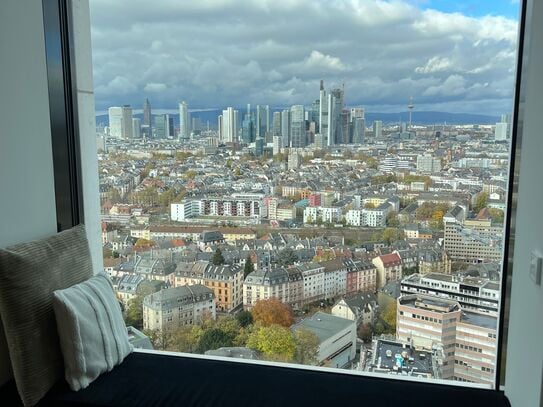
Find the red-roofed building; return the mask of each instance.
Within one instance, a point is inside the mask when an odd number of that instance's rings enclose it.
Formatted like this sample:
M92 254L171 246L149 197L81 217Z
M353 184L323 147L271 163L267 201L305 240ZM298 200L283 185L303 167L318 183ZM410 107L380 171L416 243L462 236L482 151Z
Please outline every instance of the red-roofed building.
M400 256L396 253L390 253L392 254L387 254L376 257L371 262L376 266L377 270L377 287L381 288L389 282L391 281L400 280L402 277L402 262Z

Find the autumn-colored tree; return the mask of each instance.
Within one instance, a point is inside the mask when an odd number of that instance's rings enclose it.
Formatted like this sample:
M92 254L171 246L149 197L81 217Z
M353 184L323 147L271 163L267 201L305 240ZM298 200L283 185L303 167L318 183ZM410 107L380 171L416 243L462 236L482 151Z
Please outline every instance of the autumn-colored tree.
M269 298L271 299L257 301L251 312L255 323L259 323L264 326L267 327L274 324L289 328L294 322L293 312L290 306L281 302L281 301L275 298Z
M367 209L374 209L376 205L371 202L367 202L364 204L364 208Z
M254 330L249 336L247 342L247 347L260 351L265 358L269 360L288 362L293 360L296 350L296 344L292 332L287 328L277 325L270 326L261 326Z
M139 238L134 245L136 249L141 249L148 248L154 246L154 242L150 240L142 238Z
M301 328L294 333L294 339L296 346L296 350L294 359L297 363L304 364L316 364L318 361L319 343L319 339L316 334L309 330L304 328Z
M404 234L402 230L401 229L393 228L386 228L381 232L379 241L380 240L390 245L391 243L395 241L404 239Z

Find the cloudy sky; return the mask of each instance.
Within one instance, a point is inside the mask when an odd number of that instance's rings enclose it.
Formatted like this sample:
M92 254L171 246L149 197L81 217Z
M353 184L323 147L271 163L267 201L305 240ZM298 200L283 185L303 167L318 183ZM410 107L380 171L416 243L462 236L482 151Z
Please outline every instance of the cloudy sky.
M176 108L179 101L186 100L190 108L218 108L250 104L267 104L277 107L299 104L309 105L318 97L319 81L323 79L327 88L345 85L346 102L349 106L360 105L373 112L403 111L411 95L418 110L434 110L498 115L511 110L514 84L517 32L518 0L471 1L427 0L396 1L344 0L90 0L96 109L102 111L113 105L129 104L139 109L147 96L155 108Z

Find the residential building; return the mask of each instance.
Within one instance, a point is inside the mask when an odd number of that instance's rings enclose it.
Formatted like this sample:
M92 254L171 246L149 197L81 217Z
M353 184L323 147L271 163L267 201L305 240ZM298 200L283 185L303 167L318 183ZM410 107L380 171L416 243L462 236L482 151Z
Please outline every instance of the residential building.
M147 295L143 300L143 326L145 330L160 331L166 331L189 325L195 325L201 323L202 319L208 317L215 319L216 315L214 294L212 290L200 284L186 285L165 289L153 294Z
M324 223L335 223L341 221L342 210L338 207L327 207L320 206L316 207L305 207L303 214L303 222L307 224L311 224L318 223L320 219L320 221Z
M382 138L382 121L379 120L375 120L373 123L373 137L377 139L378 139Z
M391 281L396 281L401 280L402 276L402 261L400 257L397 253L392 253L388 254L381 255L372 259L373 264L377 267L377 287L381 288L385 285Z
M295 266L302 276L303 282L303 294L302 296L304 305L325 299L324 280L324 276L325 274L323 266L317 263L310 262Z
M178 287L184 285L201 284L209 288L214 292L217 311L224 312L232 312L239 308L243 302L243 269L238 265L215 265L206 261L199 261L191 263L178 263L176 269L174 286Z
M363 324L368 324L373 323L377 306L377 300L376 295L372 292L364 292L342 298L336 302L331 311L333 315L355 321L356 325Z
M441 160L432 156L431 154L417 155L417 171L421 172L430 173L441 172Z
M243 284L243 304L244 308L249 310L260 300L266 300L272 298L277 299L284 303L289 303L290 298L289 291L289 275L284 268L275 268L271 269L260 269L250 273L247 276Z

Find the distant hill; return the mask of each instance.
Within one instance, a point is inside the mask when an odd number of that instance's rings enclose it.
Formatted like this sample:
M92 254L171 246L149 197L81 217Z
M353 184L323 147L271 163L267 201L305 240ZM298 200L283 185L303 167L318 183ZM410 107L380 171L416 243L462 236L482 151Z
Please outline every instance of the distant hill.
M440 124L494 124L500 120L497 116L463 113L455 113L431 111L413 111L412 116L412 120L413 124L425 125ZM365 114L367 127L371 126L374 120L381 120L385 124L393 124L401 122L407 122L409 116L408 112L389 113L367 112ZM211 110L191 112L191 117L200 118L203 127L207 126L208 121L211 128L216 128L218 116L223 112L218 109L216 110ZM108 114L96 116L96 123L105 125L108 125ZM170 114L174 119L175 125L178 126L179 122L179 114ZM134 117L142 119L142 114L134 114ZM246 108L240 108L240 112L244 112ZM271 115L275 111L281 111L278 109L273 109Z

